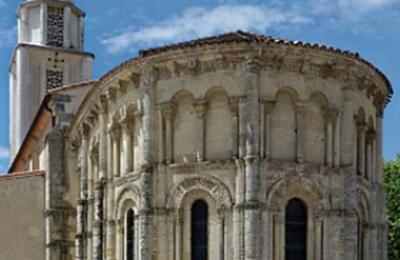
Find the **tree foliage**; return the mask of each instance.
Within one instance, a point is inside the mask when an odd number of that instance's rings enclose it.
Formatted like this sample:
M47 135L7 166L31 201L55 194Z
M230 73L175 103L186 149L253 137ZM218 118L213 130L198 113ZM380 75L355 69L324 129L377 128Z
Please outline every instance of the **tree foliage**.
M384 174L383 178L384 184L387 189L387 213L389 225L389 259L400 259L400 155L398 155L396 160L385 162L383 170Z

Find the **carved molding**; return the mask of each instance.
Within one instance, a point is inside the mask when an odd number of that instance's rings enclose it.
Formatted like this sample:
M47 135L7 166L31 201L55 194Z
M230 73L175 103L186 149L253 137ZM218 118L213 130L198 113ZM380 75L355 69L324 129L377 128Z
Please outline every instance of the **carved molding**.
M182 201L185 196L192 191L198 190L202 190L208 193L215 199L218 209L223 208L231 208L232 204L232 199L229 191L227 187L221 181L214 177L208 176L196 176L194 177L188 177L183 180L174 187L168 198L167 203L167 208L172 209L179 211L182 205Z

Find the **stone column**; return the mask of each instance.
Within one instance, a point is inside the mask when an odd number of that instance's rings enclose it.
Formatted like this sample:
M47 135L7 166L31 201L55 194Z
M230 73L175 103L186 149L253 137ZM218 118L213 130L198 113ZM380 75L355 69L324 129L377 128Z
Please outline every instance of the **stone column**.
M87 259L96 259L94 254L95 248L95 229L96 231L95 222L95 218L96 208L95 199L96 193L95 176L98 169L98 149L97 144L92 142L92 145L89 152L89 156L90 164L89 162L88 181L88 200L87 225L88 232L87 245Z
M264 159L265 157L265 137L266 133L265 126L266 111L265 106L266 106L265 101L262 101L261 107L260 110L260 148L260 159Z
M148 260L152 259L152 226L153 204L153 165L155 161L155 150L154 148L156 140L155 132L156 122L155 115L156 117L155 100L155 88L157 79L156 72L153 68L146 68L142 73L143 76L140 83L140 89L142 90L143 102L143 143L144 141L143 150L143 162L141 166L142 180L141 188L142 192L142 201L143 209L141 210L139 219L140 233L139 242L140 260Z
M326 137L325 141L326 153L325 157L326 159L326 164L331 167L333 166L334 158L334 127L335 121L337 117L335 112L333 109L329 108L325 113L326 131Z
M272 135L272 122L271 124L272 118L272 112L274 108L275 104L275 101L267 101L265 104L265 158L268 160L272 159L271 158L271 145L272 139L271 141Z
M353 166L353 145L355 141L353 137L353 133L355 133L354 124L353 110L354 90L354 86L349 85L343 88L343 94L344 98L343 105L343 113L340 124L341 126L341 148L340 152L341 158L341 165L344 167Z
M103 190L104 186L102 182L103 181L98 180L95 185L94 202L94 211L93 234L93 259L96 260L103 260L102 247L103 217Z
M106 208L106 217L104 220L104 224L106 225L105 240L105 246L104 255L106 260L110 260L114 259L115 255L115 233L114 208L114 189L115 191L114 182L114 168L115 163L114 159L114 151L113 146L114 140L112 131L112 127L108 127L107 138L107 152L108 150L107 157L108 162L107 165L107 182L106 199L107 203Z
M341 120L341 112L338 112L337 115L334 126L335 129L334 134L334 165L337 167L341 166L340 165L340 156L341 142L340 138L341 134L340 130L341 128L340 124Z
M373 170L374 168L374 150L375 136L375 132L373 128L369 128L366 133L366 178L370 180L374 183L375 181L375 174Z
M359 140L358 145L357 153L358 161L357 159L358 167L357 166L358 173L359 175L365 177L365 157L366 151L365 153L366 147L365 149L366 143L365 144L366 138L366 130L365 123L363 122L358 122L357 125L357 131Z
M107 100L105 96L101 96L99 106L99 126L100 130L99 137L99 143L98 174L98 179L95 180L94 212L93 239L94 246L93 250L94 259L99 260L103 260L103 245L104 239L103 235L104 225L104 205L106 184L107 174L107 132L106 134L107 126Z
M207 101L205 100L199 100L195 102L195 107L197 118L197 155L196 153L197 161L200 162L206 160L205 155L205 144L206 138L205 133L206 125L205 118L207 107Z
M375 138L376 146L375 156L376 164L376 173L378 182L381 182L382 174L382 158L383 154L382 147L383 133L382 129L383 115L383 109L379 111L379 108L376 115L376 140Z
M158 163L161 164L165 163L165 125L162 113L162 108L159 107L157 112L158 122L158 141L159 145L158 152Z
M100 130L99 137L99 180L103 180L103 179L107 178L107 155L108 149L107 144L108 140L107 135L107 100L105 96L101 96L100 99L100 103L99 108L100 106L99 123Z
M112 128L110 129L110 133L112 140L112 153L113 163L112 161L113 168L112 172L114 177L119 177L121 174L120 163L120 159L121 153L120 148L121 128L119 124L113 124Z
M41 31L41 35L40 44L44 46L47 45L47 30L48 32L47 23L47 15L48 17L47 10L47 4L43 3L41 4L40 5L40 17Z
M162 111L163 117L165 121L165 159L167 164L169 164L173 162L173 123L175 116L175 106L173 103L169 103L167 104L166 104Z
M121 120L120 122L122 130L123 151L122 170L122 175L126 175L132 172L133 170L133 145L132 147L133 141L132 137L133 127L133 115L129 115L127 108L123 108L121 111Z
M296 127L297 131L296 140L296 159L298 163L302 163L304 160L304 117L306 106L307 105L304 101L300 101L297 103L296 114Z
M232 116L232 154L234 159L237 159L239 156L239 110L238 112L239 100L236 98L230 98L229 105Z
M259 78L260 66L257 60L249 57L244 64L244 72L245 74L244 81L246 92L245 110L243 116L243 120L246 126L245 146L246 150L245 163L245 188L244 221L244 260L259 260L260 220L260 211L258 198L259 186L259 102Z
M343 171L343 191L341 203L342 205L342 210L346 213L336 217L339 222L337 229L340 230L338 244L338 250L334 254L338 257L333 260L352 259L356 259L357 245L357 199L356 192L357 182L356 173L353 167L353 152L354 140L353 135L355 131L354 127L355 127L353 110L354 94L355 84L343 87L343 112L341 124L341 164Z
M86 231L86 224L87 200L87 184L88 164L88 160L87 156L88 152L88 148L89 128L84 124L80 132L81 139L81 143L79 159L80 173L80 193L77 205L77 223L76 246L76 260L86 259Z
M246 108L245 103L247 98L245 97L239 99L239 158L243 158L246 154L245 146L246 140L246 123L244 119L245 118Z

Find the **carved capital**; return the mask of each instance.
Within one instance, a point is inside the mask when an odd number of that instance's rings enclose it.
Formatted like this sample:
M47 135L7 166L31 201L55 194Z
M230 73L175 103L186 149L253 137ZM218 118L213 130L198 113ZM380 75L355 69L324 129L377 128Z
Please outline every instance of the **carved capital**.
M336 64L334 63L329 63L327 62L320 66L320 73L322 78L326 78L331 77L335 78L337 73L336 70Z
M358 132L362 133L363 132L366 130L366 123L364 121L358 120L357 121L357 128Z
M207 110L208 106L207 100L203 99L201 100L196 100L194 104L195 109L197 117L200 118L204 118L205 115Z
M157 80L157 72L155 68L153 67L148 67L144 68L141 74L140 80L141 78L141 83L146 86L150 86L154 85Z
M233 115L237 116L239 111L239 106L240 98L236 97L233 97L229 98L229 106L230 110Z
M301 115L305 114L307 107L307 102L303 101L298 101L296 107L296 112L299 114L303 114Z
M119 91L121 94L125 94L127 90L129 83L129 81L123 79L119 79L118 82L119 88L118 86Z
M79 132L82 138L82 139L86 139L86 141L89 137L91 129L90 125L86 122L84 123L82 123L81 128L80 126Z
M366 138L368 142L368 140L371 141L374 139L375 139L376 133L375 129L371 127L366 131Z
M162 106L162 113L163 117L167 120L171 120L175 118L176 108L175 104L171 102L167 103Z
M100 98L98 105L99 107L99 111L101 115L103 115L107 113L108 109L108 99L106 95L101 95Z
M153 168L151 164L152 163L150 163L146 161L144 162L140 165L141 172L146 173L148 172L152 172L152 168Z
M272 112L275 106L276 102L275 100L263 100L264 108L266 113L268 114Z
M138 88L140 84L140 73L132 72L130 75L130 80L132 81L135 88Z
M127 131L129 131L133 129L133 125L136 111L133 104L129 104L131 105L121 107L119 111L119 122L122 128L122 130Z
M119 124L114 123L108 126L108 132L113 140L118 140L120 138L121 134L121 128Z
M117 89L114 87L109 87L106 92L106 95L107 99L108 99L113 102L117 101L116 100L117 93Z
M334 107L325 107L323 111L323 115L325 119L326 122L335 123L335 122L338 117L340 113L338 109Z
M260 72L261 68L261 64L257 57L256 57L249 55L248 57L247 55L243 64L244 68L246 73L250 73L257 74Z

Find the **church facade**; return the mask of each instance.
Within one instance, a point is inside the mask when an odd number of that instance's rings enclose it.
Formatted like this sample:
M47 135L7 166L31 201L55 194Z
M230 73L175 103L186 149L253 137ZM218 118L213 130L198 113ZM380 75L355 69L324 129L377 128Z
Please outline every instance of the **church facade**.
M50 56L41 62L46 70L40 84L31 83L30 88L48 85L54 81L46 66L62 63L64 76L71 72L68 55L79 55L82 66L79 75L64 77L62 83L51 88L47 87L22 143L17 145L9 174L0 178L0 207L10 207L10 212L0 213L0 219L10 219L6 225L1 220L0 231L14 230L16 235L8 241L0 242L0 258L16 259L177 260L240 259L247 260L387 260L387 226L385 216L385 190L381 184L382 166L382 124L384 108L392 93L390 82L377 68L354 53L307 43L288 41L237 31L216 36L140 51L138 56L123 63L97 80L88 81L92 54L65 51L65 36L57 47L41 43ZM63 30L69 26L65 18L76 8L72 1L33 0L21 5L22 10L30 5L39 6L43 17L51 16L41 9L54 4L63 9ZM23 75L16 74L15 82L24 82ZM23 117L16 117L16 125L22 124ZM26 243L31 243L29 249L20 249ZM14 190L20 192L19 197L11 196ZM11 89L18 89L19 84L11 85ZM64 61L54 55L65 55ZM15 98L16 111L21 110ZM15 201L24 207L13 207Z

